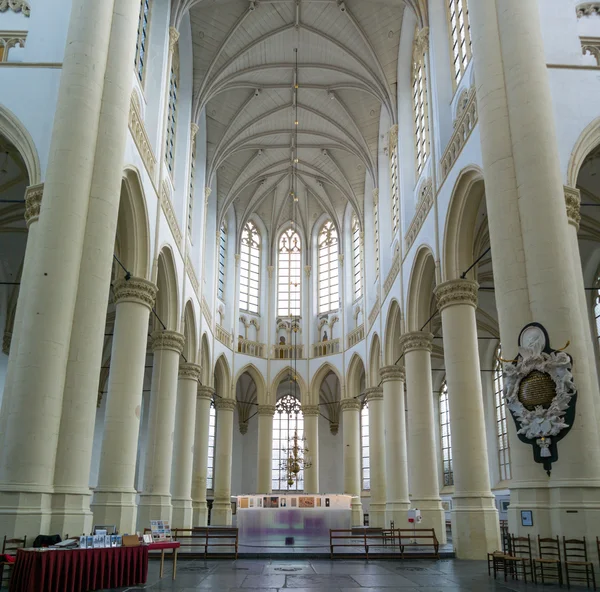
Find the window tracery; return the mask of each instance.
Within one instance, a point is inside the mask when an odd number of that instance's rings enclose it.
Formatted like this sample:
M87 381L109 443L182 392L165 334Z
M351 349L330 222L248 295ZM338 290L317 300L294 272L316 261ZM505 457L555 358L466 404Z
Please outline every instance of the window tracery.
M138 25L136 46L135 65L136 74L140 82L144 83L148 37L150 22L150 18L151 0L141 0L140 11Z
M339 309L339 269L338 265L339 249L338 233L332 221L326 221L319 234L318 239L318 312L322 313Z
M412 85L413 95L413 113L414 117L415 149L416 171L418 178L423 170L429 154L429 131L428 108L427 76L425 59L428 42L428 34L427 29L416 30L413 51Z
M283 232L279 240L278 259L278 315L283 317L296 316L300 316L301 312L301 241L299 235L291 228Z
M240 269L240 309L253 313L259 313L260 283L260 269L261 237L256 227L252 222L248 222L244 227L241 238Z
M293 394L287 394L278 400L273 422L272 491L290 490L302 492L304 484L304 471L301 469L292 486L288 486L288 473L285 467L285 461L288 457L289 451L292 445L295 432L301 442L304 436L304 420L300 402Z

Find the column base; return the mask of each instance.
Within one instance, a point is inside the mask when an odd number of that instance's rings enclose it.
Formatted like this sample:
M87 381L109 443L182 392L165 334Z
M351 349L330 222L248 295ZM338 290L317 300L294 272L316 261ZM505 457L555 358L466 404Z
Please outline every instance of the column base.
M482 560L487 559L487 554L501 549L499 522L498 514L493 497L464 497L453 495L453 508L451 513L452 529L452 539L457 559Z
M30 543L40 534L49 534L51 515L51 494L47 492L23 491L0 491L0 539L3 539L6 534L7 538L23 538L25 535Z
M206 501L198 502L194 501L192 502L193 512L193 526L207 526L208 520L208 507Z
M151 520L162 520L171 522L172 512L171 495L149 494L141 493L138 507L137 526L138 531L142 533L145 528L150 528L150 524Z
M386 503L371 502L369 510L369 526L373 527L382 528L386 527Z
M185 499L180 499L172 498L172 512L171 527L174 528L191 529L193 525L193 510L191 498Z
M410 502L388 502L386 505L386 526L388 529L393 521L394 523L394 528L408 528L408 511L410 508Z
M352 498L351 505L351 520L352 526L363 526L364 520L363 510L361 501L359 497L355 498Z
M411 503L411 509L420 509L422 521L417 527L420 528L433 528L440 544L447 544L445 513L441 505L441 498L435 498L424 499L412 498Z
M232 512L230 500L224 501L219 501L215 500L212 507L211 514L211 526L231 526L232 522Z
M137 491L133 490L126 491L95 490L93 496L91 507L94 519L94 524L105 525L115 525L121 534L132 534L136 532L137 505L136 501Z
M50 525L50 533L60 534L63 538L67 535L74 537L83 534L89 534L92 530L94 517L90 508L92 492L67 492L61 493L55 491L52 497L52 513Z

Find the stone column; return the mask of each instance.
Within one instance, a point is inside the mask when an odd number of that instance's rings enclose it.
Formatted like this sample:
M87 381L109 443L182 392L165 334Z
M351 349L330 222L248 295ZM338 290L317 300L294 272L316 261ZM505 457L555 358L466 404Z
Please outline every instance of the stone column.
M343 430L344 470L344 493L353 496L352 503L352 526L363 526L363 513L361 499L361 480L360 476L361 460L360 433L360 403L358 399L350 398L352 399L343 399L340 403L342 411Z
M434 528L438 539L442 543L446 542L445 514L442 508L439 492L438 467L435 432L436 422L434 417L433 392L431 373L431 355L433 334L424 332L412 332L401 336L400 345L404 355L406 374L408 417L408 435L410 442L408 449L411 501L412 508L421 510L422 519L421 528Z
M114 298L116 310L104 426L104 431L99 471L98 484L94 491L92 508L95 524L115 524L121 533L135 533L137 509L136 500L137 493L134 485L147 344L147 336L150 311L154 305L157 289L152 283L140 278L132 278L128 280L118 280L114 286Z
M140 7L139 0L124 0L115 6L104 86L85 235L69 351L54 479L54 494L52 500L51 532L68 533L89 532L92 526L90 503L89 476L91 463L100 371L105 340L106 310L110 285L123 170L123 160L128 130L128 120L132 86L131 65L134 61L136 38Z
M233 427L233 413L236 407L236 401L232 399L218 398L216 402L217 414L217 428L215 454L214 501L211 516L211 525L231 525L232 521L231 502L231 481L232 459Z
M304 421L304 434L311 459L312 466L304 470L304 491L307 493L319 493L319 460L318 437L318 426L320 413L318 405L303 405L302 409Z
M176 404L177 382L179 360L184 344L184 335L173 331L155 331L152 335L152 346L154 357L151 386L149 417L143 491L140 495L138 514L138 530L140 531L149 526L151 520L171 520L172 509L170 492Z
M500 548L499 518L495 505L495 497L491 492L485 426L476 318L478 284L473 281L459 279L439 284L435 290L438 309L441 313L444 339L444 352L451 424L454 483L452 518L453 543L458 559L485 559L488 553Z
M171 523L172 527L188 529L193 527L193 513L191 492L192 484L197 391L201 370L201 366L191 363L179 364L179 374L173 452L173 476L171 489L173 512Z
M387 366L380 369L383 385L383 403L385 443L385 461L387 492L386 521L386 527L393 521L396 528L403 528L407 526L408 516L407 512L410 507L408 478L407 439L404 386L405 374L403 369L396 366Z
M209 438L210 408L214 391L211 387L199 385L197 391L197 398L195 428L194 454L192 480L193 526L207 526L208 512L206 497L207 487L208 452Z
M368 402L369 422L370 481L371 485L370 494L369 525L375 527L386 527L386 486L385 441L383 388L379 387L366 388L366 397Z
M260 493L272 493L272 461L273 439L273 418L276 409L274 405L258 405L258 452L257 481L257 491Z
M114 1L96 2L74 0L72 4L51 140L44 189L44 205L38 225L35 253L29 248L26 253L31 271L26 283L21 282L20 291L27 294L18 347L11 364L11 404L3 447L0 451L0 533L10 536L35 536L49 531L51 500L65 376L82 253L96 145ZM35 435L24 439L23 434Z

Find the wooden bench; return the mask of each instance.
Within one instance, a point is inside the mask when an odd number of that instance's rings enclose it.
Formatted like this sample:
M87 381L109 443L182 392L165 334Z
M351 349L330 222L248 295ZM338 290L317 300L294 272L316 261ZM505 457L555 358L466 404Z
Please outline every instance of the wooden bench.
M193 532L205 536L205 558L217 557L221 557L230 555L237 559L238 555L238 528L232 527L209 526L205 527L197 527L193 528ZM231 549L229 553L221 553L213 551L215 547L223 547Z
M439 559L439 542L432 527L431 529L397 529L400 547L400 551L402 558L404 558L406 549L422 549L429 550L422 553L408 553L407 556L423 558L432 558Z

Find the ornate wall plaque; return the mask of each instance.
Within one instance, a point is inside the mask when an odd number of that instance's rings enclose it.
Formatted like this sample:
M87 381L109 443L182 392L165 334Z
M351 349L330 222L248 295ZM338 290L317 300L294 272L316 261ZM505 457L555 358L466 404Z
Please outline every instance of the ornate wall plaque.
M551 471L552 463L558 460L557 443L568 433L574 420L577 392L573 383L571 356L562 350L553 350L550 346L548 333L540 323L530 323L523 328L519 337L519 352L516 359L509 361L503 360L504 382L504 396L517 428L517 434L520 440L533 446L534 460L543 465L549 476Z

